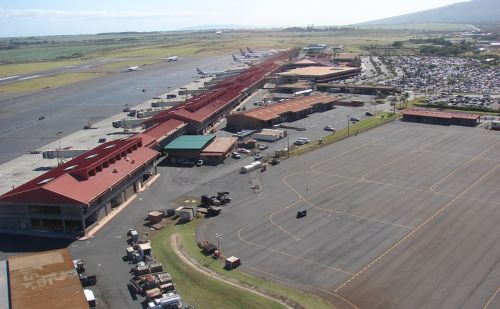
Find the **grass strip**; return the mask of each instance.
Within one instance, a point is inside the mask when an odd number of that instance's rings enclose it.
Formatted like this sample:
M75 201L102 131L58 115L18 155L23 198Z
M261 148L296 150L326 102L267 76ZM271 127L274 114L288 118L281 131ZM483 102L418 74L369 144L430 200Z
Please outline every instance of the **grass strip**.
M191 223L179 225L172 225L159 232L153 239L153 249L157 258L166 265L167 271L171 271L173 266L178 267L181 265L171 265L171 260L176 259L180 261L171 250L170 237L171 233L178 233L182 236L184 249L191 258L200 264L221 275L227 278L235 279L247 286L252 286L264 293L274 295L283 299L287 298L305 308L318 309L329 308L333 308L333 305L317 296L273 283L267 279L254 276L245 273L237 269L229 271L225 270L221 262L204 255L197 246L195 234L197 225L201 219L197 219ZM196 304L193 295L184 295L182 282L179 291L184 298L190 303ZM230 308L257 308L252 304L239 304ZM259 307L262 308L283 308L280 304L273 302L273 307ZM216 306L208 306L200 299L200 307L202 303L204 308L220 308ZM183 275L179 272L178 275L173 274L174 281L177 285L178 280L177 277ZM225 300L225 295L219 291L215 291L214 293L220 296ZM207 292L206 297L212 297L212 292ZM254 297L253 293L250 301L254 303ZM191 283L186 282L185 286L190 287ZM242 261L243 265L240 267L245 268L244 261ZM164 256L167 251L169 256ZM159 253L163 256L160 258ZM168 250L164 248L168 246Z

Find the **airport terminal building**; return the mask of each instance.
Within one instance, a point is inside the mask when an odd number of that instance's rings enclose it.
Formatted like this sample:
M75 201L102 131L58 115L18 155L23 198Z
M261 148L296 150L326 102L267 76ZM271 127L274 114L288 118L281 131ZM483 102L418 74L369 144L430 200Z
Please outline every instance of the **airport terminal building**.
M60 233L77 237L82 236L115 208L121 205L136 193L141 190L144 184L152 175L156 174L156 160L159 156L159 152L143 146L145 138L140 136L135 136L131 138L118 140L105 143L62 165L0 196L0 231L10 233Z
M7 233L52 236L80 237L85 235L105 217L143 189L144 185L157 174L157 162L161 155L159 151L183 134L202 134L210 130L213 124L227 113L253 90L264 82L264 78L277 71L288 57L287 53L281 53L217 85L215 90L192 98L171 109L158 114L145 122L148 128L142 133L104 143L57 167L23 184L0 196L0 232ZM217 147L210 148L203 154L208 157L217 157L214 161L221 161L235 145L229 141L225 141ZM214 138L213 136L204 136L195 138L202 141L195 145L202 145L194 150L198 158Z

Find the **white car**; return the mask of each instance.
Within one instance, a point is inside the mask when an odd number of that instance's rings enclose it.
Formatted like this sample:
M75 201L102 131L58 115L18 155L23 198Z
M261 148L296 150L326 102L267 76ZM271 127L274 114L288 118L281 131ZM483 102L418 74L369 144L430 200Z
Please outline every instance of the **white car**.
M309 138L301 137L297 139L299 140L297 141L301 141L305 144L309 143L311 140Z
M269 146L264 144L260 144L258 147L259 150L264 150L268 148Z
M257 160L255 161L260 160L263 158L263 155L259 153L258 153L254 156L254 160Z
M250 150L243 148L239 148L238 147L237 152L246 154L250 154L251 152Z
M335 132L336 131L334 127L330 126L328 126L328 125L324 127L324 130L327 131Z

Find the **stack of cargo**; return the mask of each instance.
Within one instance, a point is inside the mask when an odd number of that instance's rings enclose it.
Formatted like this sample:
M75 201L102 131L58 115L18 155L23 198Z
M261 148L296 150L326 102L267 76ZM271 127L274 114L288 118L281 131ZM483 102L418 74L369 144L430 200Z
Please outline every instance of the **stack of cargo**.
M261 132L254 134L255 139L260 141L264 141L273 142L287 136L287 131L285 130L271 129L262 129Z

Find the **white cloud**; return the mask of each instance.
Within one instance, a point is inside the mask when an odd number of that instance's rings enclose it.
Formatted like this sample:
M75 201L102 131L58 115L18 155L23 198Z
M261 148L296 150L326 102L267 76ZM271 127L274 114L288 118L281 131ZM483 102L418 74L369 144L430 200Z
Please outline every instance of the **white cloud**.
M94 10L78 10L74 11L64 10L38 9L4 9L0 8L0 17L76 17L81 17L86 18L90 17L95 18L143 18L148 17L152 18L157 17L187 17L210 16L215 15L215 12L205 11L116 11Z

